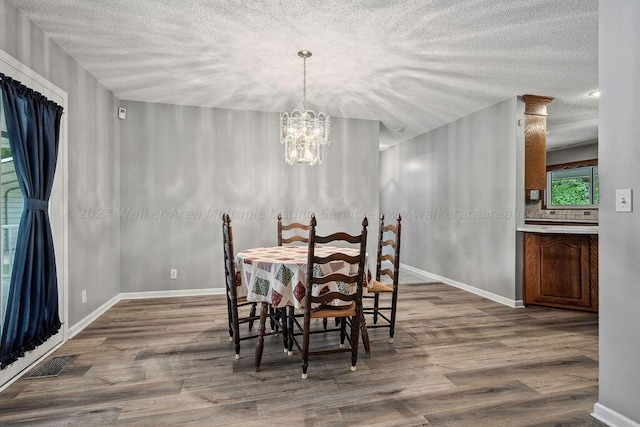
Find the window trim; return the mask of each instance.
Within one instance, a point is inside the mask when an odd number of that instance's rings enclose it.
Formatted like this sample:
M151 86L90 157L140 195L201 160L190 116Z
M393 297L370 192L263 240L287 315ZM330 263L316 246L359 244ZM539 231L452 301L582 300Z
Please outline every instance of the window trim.
M555 210L562 209L580 209L584 210L593 209L598 209L599 204L567 205L553 205L551 202L552 198L551 191L551 172L584 167L590 167L590 180L593 185L594 179L594 172L593 168L598 166L598 159L589 159L585 160L551 165L547 165L546 170L547 175L546 192L544 199L545 209ZM590 197L593 202L594 196L593 192L595 187L591 184L590 190L591 192Z

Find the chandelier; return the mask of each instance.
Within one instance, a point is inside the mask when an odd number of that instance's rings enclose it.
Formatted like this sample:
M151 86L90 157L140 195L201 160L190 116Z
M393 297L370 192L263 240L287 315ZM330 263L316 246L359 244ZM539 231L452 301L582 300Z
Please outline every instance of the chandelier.
M330 117L321 112L317 114L311 110L307 110L306 99L306 59L313 54L309 51L303 50L297 53L303 60L303 111L295 110L290 113L283 113L280 117L280 142L285 145L285 159L288 164L299 163L313 165L317 163L322 163L324 147L330 144Z

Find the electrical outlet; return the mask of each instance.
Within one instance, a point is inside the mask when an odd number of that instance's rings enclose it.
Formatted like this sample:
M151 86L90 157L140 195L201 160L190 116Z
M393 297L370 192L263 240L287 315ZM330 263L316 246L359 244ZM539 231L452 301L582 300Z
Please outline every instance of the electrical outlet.
M178 270L176 269L171 269L170 272L170 278L173 279L177 279Z
M82 290L82 302L83 304L87 302L87 292L86 290Z

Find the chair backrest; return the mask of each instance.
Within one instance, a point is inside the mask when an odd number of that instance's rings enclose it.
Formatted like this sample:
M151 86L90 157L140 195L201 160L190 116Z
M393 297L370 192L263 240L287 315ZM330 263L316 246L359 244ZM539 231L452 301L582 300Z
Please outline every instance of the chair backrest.
M290 244L295 242L308 243L309 241L307 232L310 230L311 226L300 223L293 223L286 225L282 225L282 218L281 214L278 214L278 246L282 246L284 244ZM291 231L292 235L288 237L283 237L283 231Z
M332 300L337 299L344 301L356 301L358 311L362 305L363 277L365 266L367 231L368 221L366 217L362 220L362 230L360 235L351 235L344 232L339 232L324 236L316 235L317 220L313 215L310 224L308 252L307 277L307 288L305 304L305 314L310 313L312 305L325 304ZM348 255L339 251L327 256L316 256L317 245L331 244L335 242L343 244L347 243L360 246L357 255ZM329 273L320 277L314 273L317 267L336 261L343 261L351 265L358 265L357 274L345 274L341 272ZM312 290L314 285L322 285L330 282L342 282L350 286L355 282L358 288L354 294L347 294L336 291L327 292L314 297Z
M236 275L233 242L233 236L231 224L231 220L228 214L224 213L222 217L223 227L222 226L223 236L223 249L224 257L225 281L228 295L234 302L237 298L236 285Z
M400 259L401 227L401 215L398 213L396 225L390 224L384 225L384 214L380 215L379 232L379 236L376 275L376 280L380 282L381 276L388 276L394 284L394 288L398 286L398 282ZM392 264L392 268L382 268L382 261L387 261ZM388 250L387 248L393 249Z

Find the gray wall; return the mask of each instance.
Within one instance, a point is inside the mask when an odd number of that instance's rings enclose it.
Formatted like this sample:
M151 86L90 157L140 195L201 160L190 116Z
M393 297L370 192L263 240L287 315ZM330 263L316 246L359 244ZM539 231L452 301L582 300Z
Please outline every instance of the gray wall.
M0 0L0 48L68 93L68 105L65 112L68 122L68 192L69 214L68 245L69 267L68 275L69 291L69 323L71 327L119 292L119 250L120 244L118 215L88 215L88 208L101 209L106 212L119 209L119 134L116 114L117 100L112 94L32 23L7 0ZM81 291L87 289L88 303L81 304Z
M600 0L599 41L599 74L602 96L600 100L599 145L600 200L599 245L600 358L599 403L614 411L640 423L640 341L638 337L640 298L640 265L638 258L640 251L640 184L640 144L640 129L637 124L640 113L640 86L637 79L640 74L640 52L637 47L640 36L640 3L636 0ZM634 188L634 213L615 213L615 189Z
M276 245L276 215L282 210L287 221L308 222L311 212L315 212L321 233L344 229L357 234L364 214L368 215L370 222L369 252L374 253L377 225L376 219L379 201L378 184L378 160L379 122L332 118L332 144L327 148L324 164L315 166L287 165L284 161L284 148L279 142L279 114L134 102L121 102L127 109L127 119L121 122L121 292L223 288L221 225L221 213L227 211L231 213L236 250L259 246ZM178 269L178 279L170 280L171 268Z
M578 161L589 160L598 158L598 145L597 141L594 143L569 148L550 151L547 152L546 165L554 165Z
M403 231L402 263L512 300L520 297L516 259L517 250L516 239L517 212L523 213L523 162L524 130L517 127L517 119L522 117L522 102L511 98L381 152L381 210L391 216L398 211L404 214Z

